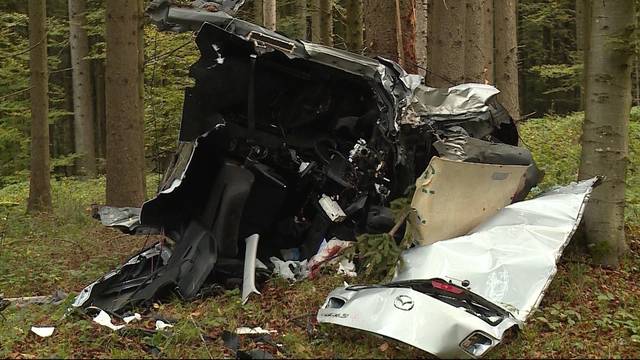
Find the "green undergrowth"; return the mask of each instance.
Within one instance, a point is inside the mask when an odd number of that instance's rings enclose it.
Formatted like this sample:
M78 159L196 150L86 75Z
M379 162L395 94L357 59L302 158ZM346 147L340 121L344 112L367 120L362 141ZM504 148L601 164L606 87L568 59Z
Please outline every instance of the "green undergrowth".
M223 345L222 334L241 326L260 327L277 331L270 342L257 342L247 337L241 337L240 349L261 348L283 358L405 358L428 357L425 353L397 342L349 329L317 324L314 320L316 311L332 288L354 280L335 275L329 268L325 274L317 279L291 284L280 279L270 279L261 290L262 295L253 297L247 305L241 306L238 290L226 291L220 295L188 302L171 299L159 302L149 309L140 309L146 320L125 330L115 332L97 325L81 314L67 312L72 296L60 305L34 305L18 308L12 305L3 312L7 320L0 319L0 357L22 358L41 357L89 357L128 358L151 357L190 358L234 357L233 353ZM631 126L631 147L627 194L629 208L627 212L630 252L619 270L606 270L588 264L589 259L573 254L564 256L560 262L558 272L539 308L516 339L495 349L489 356L502 358L581 357L597 358L612 357L639 358L640 351L640 290L637 283L640 272L640 225L638 221L639 178L636 172L640 147L640 113L636 109ZM126 236L114 230L104 228L90 217L90 205L104 202L104 179L85 181L63 179L52 182L55 209L51 215L29 216L24 213L29 183L19 183L0 189L0 293L6 297L47 295L58 289L73 294L120 263L150 240L143 237ZM565 117L550 117L528 120L521 128L524 143L531 148L538 163L547 175L536 192L575 180L579 156L580 113ZM155 334L144 330L154 317L162 317L175 325L170 331ZM28 331L31 325L53 325L57 328L52 338L40 339ZM155 174L148 179L150 192L157 178Z

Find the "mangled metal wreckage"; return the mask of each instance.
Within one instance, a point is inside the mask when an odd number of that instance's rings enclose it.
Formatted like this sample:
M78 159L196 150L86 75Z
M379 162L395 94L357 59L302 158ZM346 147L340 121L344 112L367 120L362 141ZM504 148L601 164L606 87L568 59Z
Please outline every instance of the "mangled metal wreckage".
M396 222L388 204L416 186L408 223L416 246L403 255L404 260L391 284L343 287L332 292L318 314L319 321L361 329L394 338L439 356L481 356L500 341L508 330L520 326L540 299L555 270L555 263L580 219L583 205L594 181L574 185L532 200L522 201L540 177L529 150L518 147L518 134L513 120L496 100L497 90L489 85L465 84L445 89L431 88L393 62L382 58L371 58L286 37L218 11L178 7L156 0L149 9L150 16L164 29L197 31L196 42L202 57L189 69L196 85L186 89L178 150L154 197L139 209L100 209L103 223L136 233L163 233L170 241L153 244L80 292L73 306L94 306L115 314L174 292L186 300L200 295L206 283L243 287L243 302L255 289L255 276L269 273L266 259L293 248L293 260L309 259L330 239L354 241L358 235L387 233Z

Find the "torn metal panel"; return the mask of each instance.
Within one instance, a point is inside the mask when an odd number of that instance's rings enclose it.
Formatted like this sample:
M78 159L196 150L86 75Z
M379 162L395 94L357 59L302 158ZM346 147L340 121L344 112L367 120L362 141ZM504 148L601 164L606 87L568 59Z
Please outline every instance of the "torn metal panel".
M527 166L512 165L498 165L462 162L433 157L425 172L416 181L416 189L411 204L412 210L409 217L414 243L426 245L466 234L472 229L495 214L501 209L512 202L514 195L520 191L524 183L524 176L527 170Z
M426 246L409 249L402 256L403 264L398 270L392 282L438 277L458 283L468 281L470 290L509 311L518 319L524 321L540 302L546 289L557 271L556 263L580 222L588 196L598 179L594 178L549 191L533 199L512 204L506 207L493 217L476 228L467 235Z
M420 115L424 114L433 115L467 115L470 113L484 113L490 110L487 103L499 93L499 90L490 85L478 84L470 83L472 84L462 84L447 88L434 88L426 86L418 86L414 92L411 105L414 111Z
M325 303L318 312L317 318L320 323L329 323L362 330L395 339L440 357L449 358L475 358L483 355L500 342L507 330L519 326L519 322L505 313L492 313L484 319L455 299L449 304L439 298L443 293L431 289L419 291L408 285L394 287L380 286L345 287L337 289L330 293ZM474 333L481 333L491 342L476 353L471 353L461 347L462 343Z

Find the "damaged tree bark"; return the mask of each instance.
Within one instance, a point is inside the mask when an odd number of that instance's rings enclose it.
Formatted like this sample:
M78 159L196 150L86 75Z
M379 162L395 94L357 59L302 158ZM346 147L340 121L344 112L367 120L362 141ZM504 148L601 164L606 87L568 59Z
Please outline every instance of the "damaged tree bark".
M436 87L447 87L465 82L465 30L466 4L461 1L452 1L434 0L429 3L428 10L428 27L427 50L429 72L426 78L428 85Z

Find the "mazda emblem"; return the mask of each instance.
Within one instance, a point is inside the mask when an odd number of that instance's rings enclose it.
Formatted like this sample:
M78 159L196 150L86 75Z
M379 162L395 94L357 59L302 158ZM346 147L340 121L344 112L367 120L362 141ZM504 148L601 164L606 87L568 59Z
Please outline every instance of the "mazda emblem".
M411 310L414 306L414 302L412 298L406 295L400 295L395 298L394 302L394 306L398 309L402 310L407 311Z

